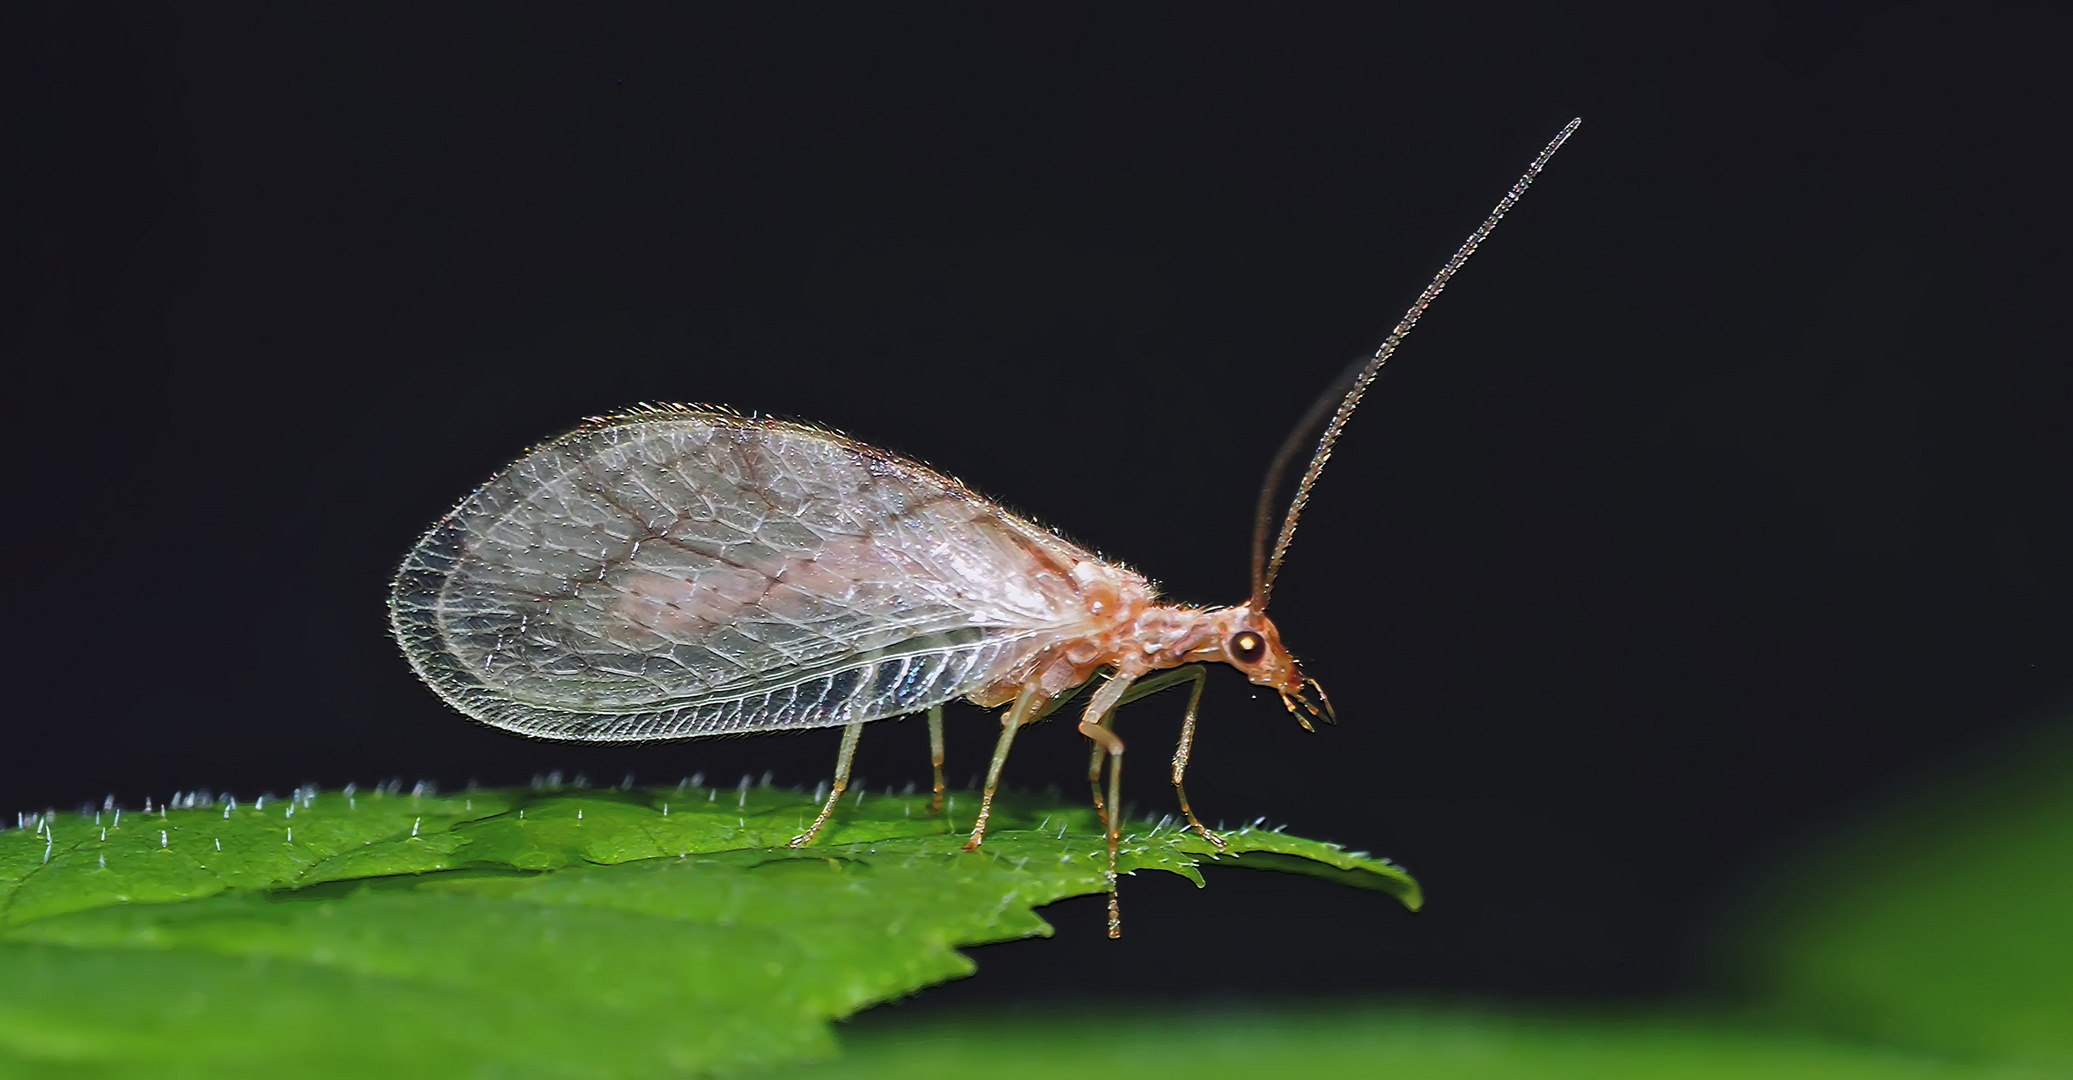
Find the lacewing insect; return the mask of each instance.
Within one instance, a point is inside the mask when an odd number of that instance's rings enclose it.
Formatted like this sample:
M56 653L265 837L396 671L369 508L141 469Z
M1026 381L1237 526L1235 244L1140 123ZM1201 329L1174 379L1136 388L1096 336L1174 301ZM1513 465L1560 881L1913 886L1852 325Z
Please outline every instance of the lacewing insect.
M1077 729L1094 745L1088 777L1107 832L1110 936L1119 935L1115 882L1123 743L1111 729L1118 706L1175 685L1192 684L1170 777L1188 826L1221 848L1223 841L1196 818L1183 788L1207 663L1226 663L1276 693L1301 724L1333 715L1322 688L1299 668L1265 609L1301 512L1351 412L1404 337L1580 123L1570 121L1434 277L1384 342L1321 397L1272 459L1256 510L1249 599L1232 607L1206 608L1162 602L1147 579L1014 514L932 469L824 429L701 406L649 406L594 420L529 452L472 493L421 537L393 578L391 628L416 673L451 705L475 719L529 736L584 742L643 741L840 726L843 730L831 795L794 847L812 842L843 794L864 723L927 710L938 808L943 798L941 705L956 698L1005 711L967 851L980 846L1005 761L1017 732L1104 675L1085 703ZM1324 426L1269 547L1271 514L1286 471L1321 422Z

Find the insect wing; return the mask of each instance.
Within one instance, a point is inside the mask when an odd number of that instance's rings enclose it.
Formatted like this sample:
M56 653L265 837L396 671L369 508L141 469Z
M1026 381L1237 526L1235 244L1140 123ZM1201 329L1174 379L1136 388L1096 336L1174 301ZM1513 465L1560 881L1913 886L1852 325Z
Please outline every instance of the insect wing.
M810 427L685 407L605 419L539 447L483 485L422 537L399 570L391 594L392 628L415 670L450 703L484 722L537 736L585 741L624 741L839 725L907 713L965 695L1003 676L1077 618L1070 574L1087 553L918 464Z

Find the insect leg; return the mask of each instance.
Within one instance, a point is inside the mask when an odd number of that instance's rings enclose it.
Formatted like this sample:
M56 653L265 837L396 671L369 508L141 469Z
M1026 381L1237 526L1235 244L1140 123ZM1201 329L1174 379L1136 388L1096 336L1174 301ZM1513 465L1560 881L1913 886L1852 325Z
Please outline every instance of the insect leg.
M1182 667L1166 671L1137 680L1115 705L1119 707L1139 701L1180 684L1196 679L1199 672L1206 670L1201 664L1191 664Z
M945 756L942 715L942 705L931 706L927 714L928 733L933 771L933 796L929 810L930 814L941 813L945 798L945 785L943 767Z
M852 760L861 735L862 722L845 725L831 792L812 825L806 832L791 839L789 847L799 848L811 843L829 819L849 780Z
M1093 804L1105 829L1107 820L1107 806L1101 783L1102 768L1106 760L1105 745L1089 733L1088 737L1093 741L1088 776Z
M1120 774L1124 744L1107 726L1117 705L1136 679L1136 675L1119 672L1102 685L1090 701L1079 725L1080 732L1096 744L1095 768L1097 773L1102 756L1108 759L1109 780L1106 803L1101 800L1097 782L1096 803L1101 809L1106 828L1108 863L1106 874L1109 896L1109 937L1120 938L1120 919L1117 889L1117 872L1122 806L1120 800Z
M1206 682L1206 670L1198 666L1194 668L1195 673L1181 732L1172 760L1172 782L1182 810L1190 826L1220 851L1227 847L1223 838L1205 827L1193 812L1183 786L1184 775L1192 748L1200 699Z
M1200 667L1192 666L1166 672L1129 684L1129 689L1119 697L1099 722L1106 727L1112 719L1114 708L1149 696L1189 678ZM1101 770L1106 757L1105 745L1095 740L1090 756L1089 779L1093 804L1106 823L1106 801L1101 784Z
M1226 846L1223 839L1203 826L1191 809L1182 781L1191 750L1201 694L1206 683L1206 669L1200 665L1190 665L1164 672L1137 682L1117 703L1118 707L1140 700L1182 683L1193 683L1179 743L1173 758L1173 781L1181 808L1191 827L1221 850ZM1097 746L1090 780L1095 786L1095 800L1098 808L1102 802L1098 771L1102 750Z
M1041 686L1033 681L1023 687L1014 704L1002 717L1002 733L989 766L980 809L970 838L964 846L965 851L976 850L982 843L999 779L1010 747L1019 728L1037 714L1035 703Z

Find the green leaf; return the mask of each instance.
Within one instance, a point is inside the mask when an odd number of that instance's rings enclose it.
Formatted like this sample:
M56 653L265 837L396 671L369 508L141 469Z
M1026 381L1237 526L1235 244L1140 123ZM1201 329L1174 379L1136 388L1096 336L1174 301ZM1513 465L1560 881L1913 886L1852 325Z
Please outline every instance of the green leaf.
M1092 811L1004 797L980 852L961 850L977 800L967 793L933 816L924 796L849 797L815 846L787 848L815 811L810 797L771 788L499 791L410 795L394 789L122 814L58 814L0 835L0 1064L82 1075L211 1075L264 1068L342 1074L407 1064L411 1070L534 1076L627 1076L776 1064L831 1052L827 1021L973 970L957 947L1050 933L1034 907L1104 889L1105 846ZM1124 838L1121 869L1171 871L1198 881L1203 862L1272 869L1298 867L1377 888L1416 908L1417 883L1388 862L1258 828L1230 833L1225 854L1185 830L1142 826Z
M1192 1080L1256 1080L1263 1077L1399 1077L1423 1080L2022 1080L2064 1077L2064 1072L2013 1063L1966 1060L1722 1022L1716 1018L1606 1012L1540 1016L1372 1003L1319 1002L1306 1007L1162 1014L1125 1009L1011 1015L974 1013L902 1021L897 1008L861 1017L843 1032L843 1056L829 1063L783 1069L770 1080L1048 1080L1058 1077L1150 1077Z
M2061 721L1943 779L1916 785L1812 844L1776 874L1767 895L1751 905L1731 941L1732 964L1773 1002L1776 1012L1861 1036L1961 1053L2054 1062L2073 1068L2073 725Z

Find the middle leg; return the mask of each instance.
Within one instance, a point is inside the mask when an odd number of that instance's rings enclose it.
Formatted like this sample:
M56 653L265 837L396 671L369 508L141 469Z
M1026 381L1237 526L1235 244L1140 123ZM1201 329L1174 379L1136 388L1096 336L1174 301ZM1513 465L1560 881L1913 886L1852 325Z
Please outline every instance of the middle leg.
M1120 774L1124 744L1108 726L1114 710L1138 676L1117 672L1090 699L1078 730L1095 744L1095 754L1090 772L1097 808L1101 809L1107 841L1108 864L1105 877L1109 895L1109 937L1120 938L1120 922L1117 876L1122 808L1120 800ZM1108 769L1107 799L1101 798L1099 771L1104 758Z

